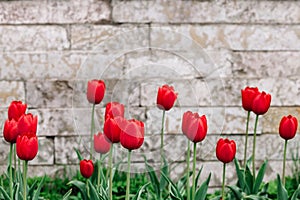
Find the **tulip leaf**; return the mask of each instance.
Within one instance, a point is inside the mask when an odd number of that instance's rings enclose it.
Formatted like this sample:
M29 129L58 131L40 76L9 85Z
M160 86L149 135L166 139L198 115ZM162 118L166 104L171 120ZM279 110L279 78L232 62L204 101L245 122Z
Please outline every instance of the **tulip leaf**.
M163 173L161 173L162 177L164 177L169 184L170 184L171 192L174 196L175 197L179 199L183 199L183 198L178 189L171 179L166 175Z
M207 193L207 191L209 184L211 176L211 172L208 177L202 184L196 192L195 197L195 199L200 200L205 200Z
M245 181L244 171L241 169L237 159L235 158L234 157L234 162L235 166L238 179L238 184L241 189L244 190L246 184Z
M279 175L277 173L277 193L278 191L277 195L277 199L282 200L288 200L288 195L286 190L282 184L281 180Z
M144 155L145 163L146 167L148 175L149 175L151 183L154 189L158 199L160 196L160 187L159 187L160 185L158 179L154 170L152 166L150 166L146 159L146 158Z
M256 194L258 191L263 180L264 175L266 170L267 162L267 160L265 161L264 162L260 168L254 183L253 190L253 194Z
M38 200L39 198L40 193L41 189L44 184L45 178L47 176L44 176L39 184L37 189L34 193L34 195L32 199L33 200Z
M77 148L74 148L75 151L79 160L79 161L83 160L83 158L81 154Z
M28 196L33 197L34 193L34 191L36 187L38 181L36 179L34 182L30 187L28 191Z
M253 182L253 176L250 170L248 165L246 165L245 174L245 181L246 191L244 191L248 194L252 194Z
M89 179L87 180L88 184L89 188L90 188L89 193L90 191L90 199L96 199L94 200L99 199L99 196L96 189Z
M20 187L19 183L16 183L14 187L14 195L13 193L14 199L22 199L21 192L20 191Z
M62 200L68 200L70 195L71 195L72 191L72 188L64 195Z
M243 195L242 196L242 191L239 187L235 186L227 186L233 193L237 200L238 199L242 199Z
M10 200L10 198L6 191L3 189L4 188L0 186L0 191L2 194L4 198L4 200Z
M161 173L164 173L165 175L169 175L169 167L167 162L164 156L163 155L163 160L164 164L162 168L161 169ZM166 186L167 184L167 182L161 175L160 180L160 191L162 192Z
M300 186L299 184L297 189L293 194L291 198L291 200L297 200L300 193Z
M139 189L133 199L134 200L141 200L141 197L142 193L146 187L151 183L149 182L147 183L141 187Z
M81 182L82 181L72 180L74 181L70 181L68 184L68 185L72 185L78 188L80 192L81 193L84 200L88 200L86 191L86 187L85 183Z
M196 189L198 185L198 181L202 171L203 167L202 165L201 167L197 174L195 181L195 187Z

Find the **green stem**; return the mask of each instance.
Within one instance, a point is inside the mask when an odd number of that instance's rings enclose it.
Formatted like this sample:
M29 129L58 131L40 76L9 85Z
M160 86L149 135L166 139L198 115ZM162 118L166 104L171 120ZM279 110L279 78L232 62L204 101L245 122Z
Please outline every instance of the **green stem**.
M107 178L109 173L109 196L110 200L112 200L112 160L113 148L113 144L112 142L111 148L109 154L109 169L107 171L108 173L106 174Z
M193 154L193 169L192 184L193 182L192 189L192 199L194 200L195 198L195 184L196 186L195 179L195 174L196 158L196 143L194 143Z
M225 177L226 169L226 165L224 162L223 167L223 173L222 188L222 200L225 200Z
M94 115L95 105L94 103L92 107L91 122L91 126L90 141L90 160L92 160L93 154L93 142L94 126Z
M285 140L284 149L284 156L283 165L282 178L283 182L283 186L285 186L285 170L286 156L287 144L288 140Z
M100 192L100 183L101 169L101 155L100 153L100 157L98 161L98 170L97 183L97 187L99 190Z
M86 189L88 198L90 198L90 193L88 185L88 179L86 179Z
M164 140L164 128L165 114L165 110L163 110L162 122L161 131L161 142L160 149L161 153L160 151L161 157L161 166L163 166L163 156L164 152L163 154Z
M253 150L252 148L253 153L252 166L253 174L253 178L255 182L256 177L255 176L256 172L255 174L255 158L256 142L256 137L257 127L259 115L256 115L254 130L253 145Z
M125 200L129 200L130 186L130 168L131 154L131 150L129 150L128 153L128 163L127 174L126 189L126 196Z
M28 161L25 160L23 163L23 187L24 185L23 194L23 199L26 200L27 200L27 171Z
M13 152L14 158L14 170L15 168L14 173L14 178L16 178L16 174L17 168L16 169L17 165L16 167L17 159L16 148L16 144L13 145L13 150L14 154Z
M187 193L187 200L190 200L190 187L189 180L190 164L190 140L187 140L188 142L187 158L186 163L187 161L187 172L186 177L187 175L186 179L187 179L186 185Z
M249 110L247 116L246 129L246 133L245 144L244 148L245 146L244 153L244 166L246 169L247 156L247 152L248 138L248 131L250 116L250 112Z
M9 160L9 184L10 194L10 198L13 199L13 184L12 169L12 161L13 147L13 143L10 143L10 147Z

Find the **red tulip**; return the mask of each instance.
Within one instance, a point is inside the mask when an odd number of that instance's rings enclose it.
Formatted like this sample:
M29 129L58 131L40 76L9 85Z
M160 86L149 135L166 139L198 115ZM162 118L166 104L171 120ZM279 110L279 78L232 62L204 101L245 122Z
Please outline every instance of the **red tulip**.
M91 177L94 171L94 166L92 160L88 160L84 159L85 160L81 160L80 163L80 171L83 177L87 178Z
M243 108L247 111L252 111L252 105L253 101L257 94L258 96L259 92L259 91L257 87L247 87L243 90L241 90L242 100L242 104Z
M18 126L18 134L23 135L21 134L27 133L31 133L36 134L37 128L37 116L33 116L30 112L29 114L25 114L19 119Z
M118 143L120 141L120 137L121 127L124 120L125 119L121 117L117 117L113 118L108 117L105 122L104 125L103 131L105 135L110 141L110 142L114 143Z
M108 140L104 134L99 132L97 135L95 133L94 138L94 148L96 152L102 154L107 154L105 153L109 152L110 148L111 148L111 144Z
M175 100L176 102L177 97L177 93L175 93L174 88L172 86L164 85L161 87L159 87L157 97L157 105L159 109L168 111L169 110L173 107Z
M18 127L17 129L18 123L13 119L9 120L8 118L5 122L3 131L3 135L5 140L10 143L16 143L16 141L18 134Z
M8 118L9 120L14 119L16 121L18 121L21 116L24 115L27 108L27 104L23 104L22 101L12 101L8 109Z
M298 124L297 118L290 115L288 116L284 116L281 120L279 127L279 133L282 138L286 140L288 140L294 138L295 135L297 130Z
M184 113L182 123L182 129L183 133L187 136L188 139L195 143L200 142L206 137L207 133L207 123L206 116L204 115L200 117L198 114L199 113L193 113L190 111L188 111Z
M90 80L89 82L88 80L87 91L87 98L90 103L95 104L99 104L102 100L104 96L104 94L106 89L105 84L102 80Z
M129 150L132 150L140 148L144 141L144 123L140 121L133 119L132 120L126 121L124 127L121 131L120 135L120 139L121 145L125 148Z
M18 157L22 160L24 160L28 161L34 159L37 154L38 150L38 140L35 134L33 133L26 133L22 135L19 135L17 138L16 145L16 149Z
M264 92L257 94L253 101L252 106L252 110L255 114L260 115L261 115L265 114L268 110L270 106L271 100L271 95Z
M118 116L123 117L124 117L124 105L120 103L116 102L111 102L106 105L105 116L105 120L109 117L113 118Z
M234 141L235 140L230 140L221 138L221 139L218 140L216 150L216 155L218 159L219 160L224 163L228 163L232 161L234 159L236 152L236 145Z

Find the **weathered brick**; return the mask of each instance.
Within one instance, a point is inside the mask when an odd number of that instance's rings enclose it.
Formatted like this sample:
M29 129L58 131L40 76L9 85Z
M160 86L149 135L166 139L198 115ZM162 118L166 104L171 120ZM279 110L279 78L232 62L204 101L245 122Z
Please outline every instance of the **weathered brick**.
M0 51L34 51L57 50L64 50L69 48L69 41L68 41L66 28L59 26L29 26L23 25L17 26L5 25L0 27Z
M157 26L151 26L151 48L160 48L166 51L176 52L186 48L190 49L194 49L194 42L195 42L206 50L206 49L213 50L220 49L243 50L298 50L300 49L298 33L299 31L299 26L289 26L285 25L275 26L267 25L269 26L257 25L221 25L191 25Z
M122 23L131 22L147 23L151 22L158 23L275 23L282 23L286 24L295 23L299 23L299 2L283 1L224 1L226 0L218 1L186 1L182 0L178 1L117 1L113 1L113 9L112 13L113 17L113 21Z
M38 153L36 157L30 163L30 164L35 165L53 165L54 163L54 140L50 138L40 137L38 138L39 146Z
M118 57L123 55L125 53L141 48L148 48L149 44L149 26L125 26L95 25L75 25L71 27L71 43L72 49L80 49L98 51L109 53L111 54L111 59L113 60Z
M7 107L10 105L11 101L18 100L24 101L25 99L25 91L24 82L18 81L0 81L0 103L1 107Z

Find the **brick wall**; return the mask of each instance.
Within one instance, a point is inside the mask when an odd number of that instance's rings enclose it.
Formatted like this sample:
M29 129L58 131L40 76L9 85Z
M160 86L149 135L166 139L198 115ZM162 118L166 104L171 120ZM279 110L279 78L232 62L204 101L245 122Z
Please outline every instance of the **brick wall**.
M144 171L142 154L146 155L150 162L159 161L159 135L162 113L155 106L157 88L164 83L172 84L180 95L175 107L167 113L166 124L165 148L174 173L172 175L177 177L184 172L184 163L186 151L186 140L181 131L181 116L187 109L208 115L209 135L197 148L197 168L204 166L202 178L207 177L209 171L213 171L211 186L218 186L221 182L221 164L215 158L215 144L221 133L236 140L238 148L237 158L243 159L246 113L241 107L240 90L247 85L257 86L273 95L270 111L259 120L257 160L269 159L266 181L275 178L276 173L281 173L281 163L283 151L283 140L278 137L278 123L283 115L292 114L300 118L300 1L244 1L240 0L202 1L139 1L57 0L40 0L36 1L0 1L0 120L3 124L7 114L7 107L12 100L19 99L27 102L30 112L39 116L39 152L37 158L31 162L30 173L35 175L64 173L67 165L67 172L77 169L77 159L73 147L79 148L83 154L87 156L90 116L91 108L85 97L86 81L92 78L100 78L105 80L107 87L105 99L97 108L97 130L102 129L104 106L109 101L120 101L126 105L126 117L142 119L146 125L146 136L144 146L133 154L134 171ZM0 161L2 171L6 169L8 146L2 137L0 151ZM289 143L288 160L288 174L291 173L292 151L297 151L298 136ZM125 160L125 152L118 144L116 148L116 161ZM235 183L234 166L230 163L227 178L230 183ZM248 155L251 153L251 136Z

